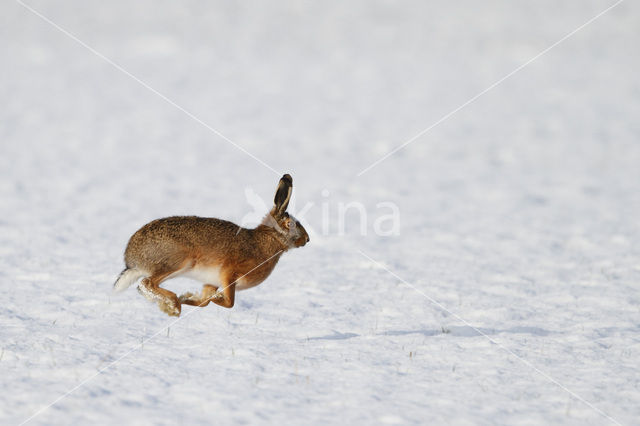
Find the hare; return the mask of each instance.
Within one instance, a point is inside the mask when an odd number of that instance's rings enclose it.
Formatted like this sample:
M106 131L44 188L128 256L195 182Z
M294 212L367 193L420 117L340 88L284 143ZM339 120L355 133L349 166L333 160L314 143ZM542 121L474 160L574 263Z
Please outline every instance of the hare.
M292 193L292 177L286 173L279 181L274 200L274 206L261 223L255 229L247 229L225 220L192 216L177 216L155 220L142 227L129 240L124 256L126 268L122 271L114 285L114 292L123 291L139 279L143 278L138 287L139 292L149 300L158 303L161 310L172 316L180 316L182 304L204 307L211 302L227 308L234 307L235 291L250 288L261 283L269 276L283 253L289 249L304 246L310 239L301 223L286 212ZM175 293L159 286L163 281L180 276L196 279L204 284L200 294L187 293L177 297Z

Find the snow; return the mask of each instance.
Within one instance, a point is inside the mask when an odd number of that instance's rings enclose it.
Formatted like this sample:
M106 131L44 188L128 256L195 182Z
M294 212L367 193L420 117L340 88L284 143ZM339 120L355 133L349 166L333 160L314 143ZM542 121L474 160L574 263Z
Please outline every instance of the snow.
M149 86L156 94L13 0L0 5L0 281L4 300L0 309L0 424L31 424L548 424L637 424L640 413L640 111L639 50L640 4L623 2L363 175L357 174L614 3L610 1L368 2L264 2L75 1L58 3L30 0L25 3ZM180 319L170 318L132 289L114 296L110 288L123 267L122 254L129 236L151 219L179 214L210 216L241 222L256 204L245 193L271 201L281 173L294 176L294 198L290 207L311 233L309 245L285 254L269 279L256 288L238 293L234 309L184 307ZM394 202L400 213L399 235L378 236L373 221L388 212L377 205ZM367 209L366 235L362 235L357 209L348 210L343 233L338 212L347 203L360 202ZM165 285L178 293L201 289L194 281L175 279Z

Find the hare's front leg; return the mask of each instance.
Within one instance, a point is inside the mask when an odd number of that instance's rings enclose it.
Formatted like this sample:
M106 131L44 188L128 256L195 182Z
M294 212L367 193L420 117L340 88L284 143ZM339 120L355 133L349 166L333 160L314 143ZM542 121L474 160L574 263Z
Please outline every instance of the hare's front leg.
M201 307L207 306L209 302L218 297L222 299L223 295L217 293L218 288L212 285L208 284L204 284L202 291L199 295L195 295L191 293L186 293L182 294L179 298L179 302L182 304Z
M235 283L222 286L222 292L218 292L218 288L209 284L205 284L201 293L199 296L191 293L185 293L179 297L179 303L201 307L207 306L211 302L224 307L230 308L234 306L235 292Z
M227 308L231 308L234 306L235 294L236 281L230 279L228 280L223 280L222 293L216 293L216 296L221 295L222 297L211 298L211 301L216 304Z

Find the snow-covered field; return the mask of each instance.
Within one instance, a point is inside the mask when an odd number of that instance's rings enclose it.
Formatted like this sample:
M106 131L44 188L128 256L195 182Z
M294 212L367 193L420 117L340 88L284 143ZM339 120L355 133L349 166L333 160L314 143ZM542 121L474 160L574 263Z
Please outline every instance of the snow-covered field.
M358 173L606 9L615 1L362 2L67 1L26 0L47 22L14 0L0 4L0 373L0 424L31 424L295 424L396 423L449 424L640 424L640 3L624 1L366 172ZM295 206L311 233L311 244L286 254L270 278L259 287L238 294L234 309L184 307L181 319L169 318L134 290L113 296L110 287L123 266L122 253L130 235L150 219L177 214L215 216L238 222L252 210L244 193L246 187L270 203L280 174L293 174ZM393 202L400 211L400 235L380 236L374 232L374 220L389 212L376 206L382 202ZM347 212L345 233L339 227L341 204L362 203L368 216L363 234L355 207ZM194 281L172 280L164 285L177 292L200 288Z

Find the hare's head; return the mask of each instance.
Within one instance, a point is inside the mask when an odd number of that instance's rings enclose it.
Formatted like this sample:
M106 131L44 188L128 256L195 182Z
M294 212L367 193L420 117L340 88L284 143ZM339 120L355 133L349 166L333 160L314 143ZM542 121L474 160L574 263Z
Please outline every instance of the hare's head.
M280 180L276 192L274 199L274 206L269 213L263 222L263 224L270 226L277 230L279 234L283 236L289 248L303 247L310 240L307 232L300 222L286 211L292 194L292 179L289 174L285 174Z

